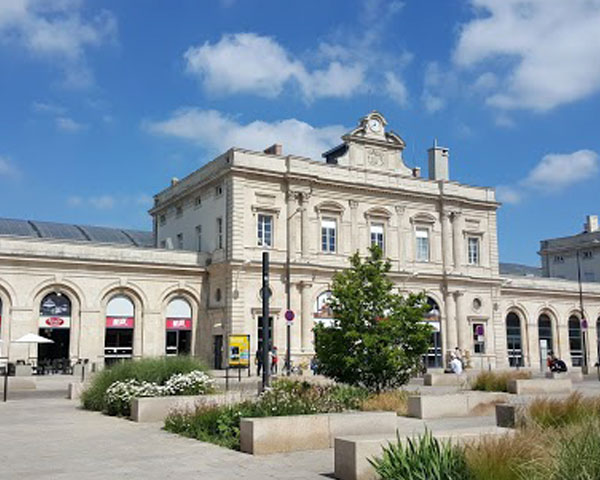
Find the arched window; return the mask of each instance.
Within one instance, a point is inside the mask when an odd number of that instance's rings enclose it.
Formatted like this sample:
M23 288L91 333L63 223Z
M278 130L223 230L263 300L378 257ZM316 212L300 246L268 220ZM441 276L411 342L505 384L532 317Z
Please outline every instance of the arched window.
M540 358L543 366L546 360L546 356L551 353L554 353L553 339L552 322L550 318L547 314L541 314L538 319L538 336L540 344Z
M333 325L333 313L329 303L332 293L328 290L318 295L315 302L314 313L314 323L321 323L327 326Z
M72 309L69 297L60 291L56 291L48 294L43 298L40 304L39 327L39 335L50 339L54 343L38 344L38 367L43 368L47 368L53 371L60 370L66 367L70 354L70 333L71 313Z
M425 364L427 368L439 368L443 366L442 355L441 321L441 312L438 304L433 298L427 297L426 301L429 307L430 307L428 312L425 316L424 321L433 327L433 331L431 335L430 346L425 359Z
M571 315L568 322L569 340L569 346L570 348L572 367L578 367L582 366L582 358L583 356L581 322L577 315Z
M191 350L192 312L191 306L187 300L181 297L178 297L171 300L167 306L166 315L166 354L170 356L186 354L190 354Z
M134 303L127 295L119 294L112 297L109 301L106 308L106 325L105 348L105 361L107 365L115 362L120 359L127 359L132 358L133 352L133 338L135 322L135 310Z
M521 329L521 321L519 316L513 312L509 312L506 318L506 325L507 345L509 365L512 367L523 366L522 338Z

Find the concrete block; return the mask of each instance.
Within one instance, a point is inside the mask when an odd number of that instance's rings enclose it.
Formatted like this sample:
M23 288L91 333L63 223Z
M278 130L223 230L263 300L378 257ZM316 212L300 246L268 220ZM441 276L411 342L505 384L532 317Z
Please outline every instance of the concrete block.
M521 379L517 380L510 380L508 384L509 393L524 395L549 394L570 393L572 389L572 384L571 379Z
M354 436L340 437L335 439L334 448L334 477L341 480L374 480L379 479L369 460L381 455L382 449L390 443L398 440L395 435L386 436L376 435L363 435L359 436Z
M241 402L250 398L254 398L254 395L245 394L242 392L227 392L223 394L202 395L194 396L174 396L134 398L132 401L131 413L130 418L136 423L163 422L171 411L180 410L192 410L201 405L223 405Z
M582 382L584 379L583 374L581 370L573 370L565 372L546 372L545 378L552 379L571 379L572 382Z
M329 421L328 415L306 415L242 419L240 426L240 451L257 455L319 449L326 449L330 447Z
M397 414L394 412L351 412L345 413L329 414L329 427L330 447L334 448L335 438L345 436L366 434L389 435L394 435L396 431L397 421Z
M14 366L14 376L17 377L28 377L32 376L33 371L32 370L32 366L28 365L24 365L18 364Z
M522 405L504 404L498 404L496 407L496 424L498 427L509 428L514 428L525 423L526 415L526 410Z
M479 416L492 415L495 411L495 406L500 403L505 403L508 399L509 395L502 392L474 392L476 391L466 393L467 399L467 407L469 412L468 416Z
M8 377L8 388L9 396L11 391L19 391L36 390L37 388L35 377L26 377L19 376L15 377ZM0 377L0 392L4 392L4 385L5 379L4 377Z
M449 394L445 395L429 395L409 396L408 401L408 416L423 419L429 419L449 417L456 417L467 416L469 411L468 409L467 396L463 394Z
M451 373L428 373L424 375L424 386L456 386L460 387L468 384L468 377L465 373L458 375Z
M67 399L74 400L79 400L81 396L81 394L84 390L86 388L87 384L80 382L72 382L68 384Z

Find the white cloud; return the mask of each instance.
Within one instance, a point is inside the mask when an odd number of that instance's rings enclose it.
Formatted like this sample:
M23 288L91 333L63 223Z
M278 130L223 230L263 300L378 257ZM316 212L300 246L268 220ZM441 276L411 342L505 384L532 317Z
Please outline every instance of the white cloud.
M174 112L168 119L156 122L147 122L143 124L144 128L151 133L175 137L196 143L213 152L222 152L233 146L261 151L272 144L277 143L283 144L284 153L306 156L315 159L320 159L322 153L338 143L340 138L348 129L339 125L333 125L322 127L314 127L309 124L293 118L274 122L255 121L244 124L215 110L203 110L196 108L183 108Z
M34 112L39 113L55 115L61 115L66 112L66 108L60 105L55 104L46 102L39 102L35 101L37 102L33 102L31 107Z
M0 155L0 177L19 177L20 173L19 169L15 166L9 157Z
M596 152L589 150L580 150L569 154L551 154L545 155L539 164L532 170L524 181L524 185L543 191L560 192L578 183L589 179L597 174L599 170L599 157Z
M458 86L456 74L449 70L444 70L438 62L429 62L426 66L424 74L424 85L421 97L425 110L429 113L435 113L445 108L447 102L447 98L456 95Z
M292 81L296 82L306 99L322 97L347 97L359 88L364 78L363 68L357 64L343 64L339 62L330 62L325 69L310 71L300 60L296 59L272 38L251 33L226 34L215 44L205 43L201 46L189 48L184 55L187 71L198 77L205 89L217 94L251 93L267 97L276 97L281 93L285 85Z
M529 109L537 111L547 111L560 105L580 100L600 90L600 1L594 0L469 0L479 15L462 27L453 57L457 66L470 68L495 66L501 78L498 86L487 98L487 103L501 109Z
M113 14L105 10L90 18L82 18L82 1L76 0L9 0L0 3L0 41L9 45L17 45L25 49L33 55L58 63L64 74L66 85L80 87L89 85L93 81L91 72L86 64L85 54L88 47L97 47L105 43L113 41L116 37L117 23Z
M530 193L555 194L562 192L596 176L600 170L599 154L590 150L579 150L569 154L547 154L542 159L528 174L525 178L514 185L501 185L496 189L499 200L506 203L516 204L521 202Z
M398 105L403 106L407 105L408 101L408 91L406 86L402 80L393 72L386 72L385 77L385 89L389 97L397 103Z
M86 129L87 125L77 122L71 118L62 116L55 119L56 127L60 130L64 132L71 133L76 133Z

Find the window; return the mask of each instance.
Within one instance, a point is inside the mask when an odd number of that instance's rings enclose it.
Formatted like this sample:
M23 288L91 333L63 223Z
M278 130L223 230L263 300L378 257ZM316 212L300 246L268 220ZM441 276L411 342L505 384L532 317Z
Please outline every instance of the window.
M321 224L321 229L322 251L328 253L335 253L336 249L336 223L335 219L322 219Z
M217 185L215 189L215 195L218 196L222 195L223 191L223 186L221 185Z
M217 288L215 292L215 301L218 302L216 303L221 302L222 297L222 293L220 288Z
M554 263L564 263L564 257L559 255L558 255L554 257Z
M371 245L375 245L379 246L384 251L384 225L381 223L372 223L370 227L370 235Z
M591 251L584 251L583 254L583 259L584 259L588 260L593 258L593 252Z
M416 231L416 241L417 251L416 260L420 262L429 262L430 258L430 253L429 232L426 228L418 228Z
M194 201L194 205L197 207L200 207L202 205L202 201L201 196L197 196Z
M217 249L222 249L223 247L223 220L221 217L217 218Z
M196 227L197 249L198 252L202 251L202 227L203 226L199 225L197 226Z
M259 214L257 218L258 223L257 226L257 242L258 246L268 247L272 247L273 222L273 218L271 215L267 215Z
M182 217L183 213L183 207L181 205L177 205L179 206L176 206L176 217L178 218Z
M166 242L165 240L161 240L160 244L160 248L161 248L165 249L166 247Z
M479 265L480 261L480 239L476 237L468 237L468 263L471 265Z
M177 248L179 249L183 249L183 235L184 234L180 233L178 234L177 235Z
M159 221L160 225L162 226L166 225L166 217L163 213L161 216L160 214Z
M485 354L485 325L482 323L473 323L473 343L474 347L473 352L476 354Z

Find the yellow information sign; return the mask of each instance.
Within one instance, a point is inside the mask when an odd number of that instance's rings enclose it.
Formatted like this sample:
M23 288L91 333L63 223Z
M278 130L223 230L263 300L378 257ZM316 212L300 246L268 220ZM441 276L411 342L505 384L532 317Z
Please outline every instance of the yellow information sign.
M246 368L250 367L250 335L229 335L229 361L228 363L230 367Z

